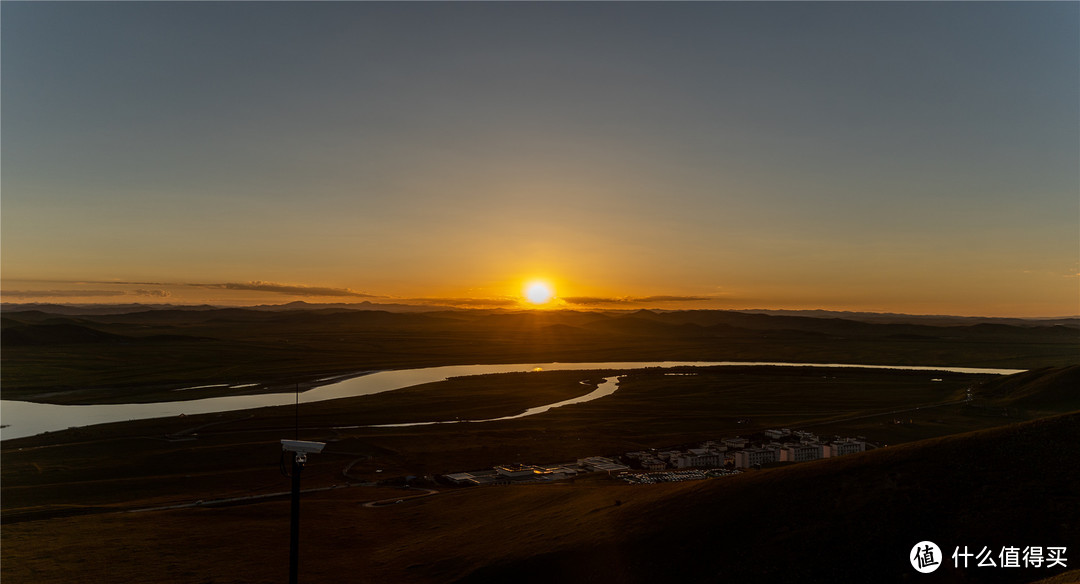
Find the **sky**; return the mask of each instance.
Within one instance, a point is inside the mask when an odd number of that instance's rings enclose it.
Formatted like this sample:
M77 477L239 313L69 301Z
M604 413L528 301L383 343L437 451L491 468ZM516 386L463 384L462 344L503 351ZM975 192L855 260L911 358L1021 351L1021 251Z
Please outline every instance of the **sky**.
M617 308L820 309L992 316L1080 315L1080 4L1073 2L660 3L194 2L44 3L0 2L0 164L0 297L4 302L276 304L295 300L519 307L528 282L545 280L555 296L543 308Z

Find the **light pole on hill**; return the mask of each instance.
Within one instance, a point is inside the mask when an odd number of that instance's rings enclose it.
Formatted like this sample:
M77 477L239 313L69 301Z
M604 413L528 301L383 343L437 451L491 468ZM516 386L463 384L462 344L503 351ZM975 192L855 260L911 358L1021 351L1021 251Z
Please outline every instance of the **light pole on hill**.
M307 453L320 453L323 449L326 443L282 439L282 458L281 463L283 475L285 472L285 457L290 453L292 454L291 471L287 476L291 476L292 485L291 498L290 552L290 573L289 584L298 584L299 535L300 485L300 474L307 460Z

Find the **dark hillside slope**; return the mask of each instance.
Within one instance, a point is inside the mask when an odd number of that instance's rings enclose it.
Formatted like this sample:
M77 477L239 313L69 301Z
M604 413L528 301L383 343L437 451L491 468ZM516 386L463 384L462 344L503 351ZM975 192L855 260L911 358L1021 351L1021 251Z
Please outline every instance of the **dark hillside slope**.
M8 321L0 333L0 343L5 347L32 345L58 345L81 344L120 343L131 340L126 337L101 331L88 327L75 324L46 324L38 325L12 324Z
M979 388L978 393L981 397L988 398L1000 404L1023 408L1065 411L1072 409L1080 409L1080 366L1061 368L1042 368L987 381Z
M954 568L950 557L954 547L967 545L976 554L986 545L996 554L1005 546L1068 546L1070 556L1080 547L1080 471L1075 446L1080 443L1080 414L1072 414L989 430L908 444L846 457L745 474L732 479L696 483L645 505L635 501L600 512L588 511L579 516L572 541L553 549L524 548L497 564L473 572L461 582L989 582L1029 582L1057 574L1067 569ZM946 553L946 563L932 575L918 574L907 561L908 551L922 539L936 542ZM591 542L588 533L605 532L612 536ZM549 527L553 532L567 528L554 519ZM537 511L557 518L563 510ZM531 527L545 522L542 517L529 522Z

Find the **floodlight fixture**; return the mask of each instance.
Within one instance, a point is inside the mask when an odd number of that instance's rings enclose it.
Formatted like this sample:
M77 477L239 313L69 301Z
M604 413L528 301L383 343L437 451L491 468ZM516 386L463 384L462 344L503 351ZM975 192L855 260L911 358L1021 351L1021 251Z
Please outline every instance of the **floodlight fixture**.
M309 453L319 453L325 448L325 443L321 442L282 439L281 442L283 451L308 454Z

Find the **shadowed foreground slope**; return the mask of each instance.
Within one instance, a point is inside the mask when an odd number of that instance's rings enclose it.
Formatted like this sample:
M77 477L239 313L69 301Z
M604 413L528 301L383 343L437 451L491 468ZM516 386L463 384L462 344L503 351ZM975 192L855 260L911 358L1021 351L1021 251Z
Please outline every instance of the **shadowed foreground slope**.
M462 582L587 582L724 581L743 582L1029 582L1060 573L1063 569L1011 568L953 568L951 553L955 547L967 545L973 554L988 545L996 557L1002 546L1068 546L1072 557L1080 550L1080 471L1075 448L1080 442L1080 415L1074 414L990 430L920 442L843 458L745 474L735 479L695 483L654 501L632 501L591 515L584 500L578 502L587 519L577 526L573 544L550 549L524 548L496 564L476 571ZM933 574L923 575L914 571L905 556L921 540L935 541L946 553L946 564ZM591 532L606 532L604 539L589 538ZM566 528L552 523L554 532Z
M983 384L979 391L982 397L990 399L999 404L1034 410L1056 411L1069 411L1073 409L1080 409L1080 365L1071 367L1041 368L1017 374L994 379Z
M855 455L696 483L639 486L589 479L570 484L459 489L380 508L364 508L363 501L404 496L400 490L355 488L305 495L303 504L301 582L320 582L590 582L1031 582L1065 572L1063 568L953 568L950 560L932 575L917 574L906 559L914 543L931 539L950 555L956 545L967 545L974 554L986 545L997 552L1003 546L1068 546L1069 569L1075 570L1080 542L1080 467L1076 464L1075 445L1080 443L1080 413L908 444ZM3 525L3 582L282 582L288 566L288 501L274 501L249 505L61 518Z

